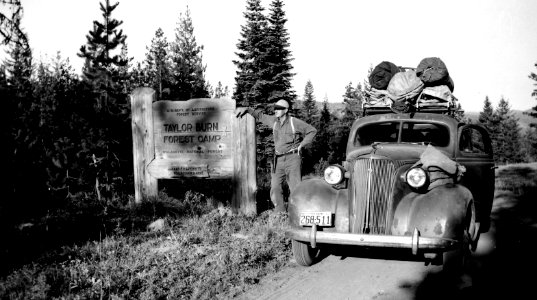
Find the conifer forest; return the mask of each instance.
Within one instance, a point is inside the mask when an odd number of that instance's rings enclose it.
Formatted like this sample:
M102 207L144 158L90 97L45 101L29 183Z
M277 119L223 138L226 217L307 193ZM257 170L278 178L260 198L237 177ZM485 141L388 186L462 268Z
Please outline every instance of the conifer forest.
M23 210L28 214L41 213L53 207L61 206L66 199L79 193L91 194L104 200L129 195L132 191L132 144L130 134L130 108L129 95L135 87L148 86L157 91L157 98L178 101L194 98L213 98L232 97L242 106L264 107L275 99L283 98L292 103L294 114L319 129L315 143L308 149L305 166L307 173L318 173L326 164L342 162L347 134L352 122L361 116L361 107L367 82L349 83L342 88L341 106L316 97L312 81L308 81L302 91L292 89L293 66L283 1L274 0L266 11L257 0L248 1L237 47L235 87L229 87L207 82L204 77L203 46L198 44L194 35L194 23L188 9L180 16L174 40L168 41L160 27L148 43L145 61L133 63L128 53L128 35L121 30L122 21L114 18L114 11L119 4L107 0L100 3L101 15L95 17L93 28L88 28L87 43L81 46L78 55L84 62L83 70L75 70L59 51L53 61L36 61L31 52L31 42L19 25L23 15L23 8L19 1L3 1L5 5L14 6L13 15L2 15L1 31L4 45L8 50L8 58L1 62L0 89L6 110L3 129L4 148L7 168L2 210L11 212ZM523 131L510 108L508 100L502 98L498 106L493 108L487 96L477 120L471 120L484 124L493 135L495 156L498 163L532 161L537 158L535 126ZM266 186L268 163L271 152L271 130L259 127L258 132L258 163L260 186ZM529 77L537 82L537 76L532 73ZM535 110L528 112L533 116L537 114Z

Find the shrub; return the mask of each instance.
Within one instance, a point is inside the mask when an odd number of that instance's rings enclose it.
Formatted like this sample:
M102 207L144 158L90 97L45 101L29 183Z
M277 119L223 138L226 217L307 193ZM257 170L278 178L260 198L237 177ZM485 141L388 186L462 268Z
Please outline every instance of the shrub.
M169 218L182 215L181 211L188 211L187 217L175 219L168 231L156 233L138 231L123 235L116 233L98 241L88 242L80 246L63 247L38 260L15 271L0 280L0 298L24 299L61 298L73 299L84 298L95 298L154 299L166 297L174 299L208 299L233 297L259 281L264 276L278 270L290 261L289 241L283 235L288 222L284 213L265 212L258 216L232 215L229 209L223 207L209 211L203 195L191 193L182 201L164 197L137 209L155 217L166 213Z

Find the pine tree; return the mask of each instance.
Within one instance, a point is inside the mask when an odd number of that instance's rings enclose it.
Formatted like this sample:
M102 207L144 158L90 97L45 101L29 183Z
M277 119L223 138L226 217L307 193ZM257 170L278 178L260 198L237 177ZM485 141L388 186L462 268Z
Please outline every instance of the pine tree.
M492 132L493 124L494 110L488 96L486 96L484 102L483 110L479 113L478 121L483 125L490 131L488 132Z
M463 109L462 110L462 105L459 103L457 103L455 108L453 112L453 117L457 120L461 122L467 123L471 123L471 119L467 118Z
M299 118L311 125L315 127L318 127L319 112L316 104L313 85L309 79L305 86L303 100L300 106L299 114ZM318 161L320 157L316 147L315 142L303 151L302 155L303 159L303 165L302 169L305 174L309 173L314 172L314 166Z
M209 92L204 75L206 68L203 64L202 59L202 55L203 45L198 46L194 34L194 28L190 14L190 11L187 5L186 14L180 14L179 22L175 34L175 41L172 43L170 56L173 63L172 74L174 82L171 91L173 99L186 100L193 98L204 98L209 97Z
M268 23L266 18L263 14L264 9L261 5L261 0L247 0L245 16L246 24L241 27L241 37L237 45L238 52L234 53L238 56L238 60L232 61L238 69L235 79L236 84L232 98L238 103L244 106L254 105L264 103L268 103L267 89L261 73L266 70L266 62L264 61L267 44L266 36Z
M282 0L273 0L269 8L268 25L266 39L267 48L266 51L266 69L261 74L261 79L269 89L268 102L273 102L277 99L283 98L292 104L296 97L295 93L292 89L291 79L294 74L291 73L292 67L291 62L293 59L291 56L289 36L285 25L287 21L283 7L284 5Z
M347 139L350 132L350 128L352 124L359 116L357 108L356 95L355 89L352 86L352 81L345 88L345 92L343 96L343 102L345 105L343 110L342 117L338 122L336 129L335 144L335 156L337 162L343 161L346 150Z
M334 145L334 152L332 158L335 162L340 163L345 157L347 139L350 132L350 129L354 121L362 115L362 110L363 92L360 84L359 83L355 89L352 85L351 81L345 88L345 92L343 96L344 107L341 119L336 122L334 130L335 130Z
M524 140L524 146L525 152L528 158L534 161L537 160L537 122L531 122L530 127L526 132ZM537 74L530 72L529 78L534 81L534 85L535 87L531 95L537 99ZM528 114L533 117L537 119L537 106L534 106ZM535 63L534 66L537 67L537 63Z
M25 48L21 43L13 43L11 48L6 52L9 56L5 64L7 72L7 81L10 86L16 93L18 97L26 97L30 92L31 86L32 64L32 54L30 48Z
M496 113L488 96L486 96L484 102L483 106L483 110L479 113L478 122L487 129L491 138L495 156L497 156L496 151L497 145L496 147L499 128L499 120Z
M215 89L211 91L211 98L225 98L229 97L229 91L227 86L223 87L222 83L219 81Z
M525 160L530 162L534 162L537 161L537 128L535 127L528 127L523 137L522 142L522 146L523 150L522 151L525 155Z
M22 29L20 25L23 15L22 7L17 3L10 23L6 24L5 18L2 22L0 29L4 38L3 43L9 47L6 52L7 57L2 67L5 73L4 84L1 99L2 97L5 118L2 118L2 137L4 144L2 155L5 159L6 163L4 172L10 175L4 183L6 194L4 198L8 201L1 204L28 206L26 201L39 194L45 192L45 188L42 184L42 171L39 167L38 162L30 158L39 153L39 132L33 130L39 116L38 101L32 96L32 82L31 77L33 73L32 54L26 34ZM28 182L36 180L31 190L27 186ZM13 197L20 199L17 203L10 202ZM31 193L27 196L23 193ZM33 191L36 195L31 195Z
M142 64L138 61L132 69L131 68L129 80L130 80L132 86L137 87L153 87L153 82L154 78L149 76L147 68L147 66L142 67Z
M8 8L12 15L5 14L4 11L0 11L0 36L2 36L2 45L10 45L17 44L25 49L30 49L29 44L26 33L22 30L20 22L22 18L23 14L23 8L19 0L11 0L7 1L5 0L0 2Z
M145 63L146 67L146 73L150 80L149 84L156 92L157 90L158 99L162 99L163 90L168 89L168 90L172 87L171 64L169 53L168 54L170 46L166 38L162 29L158 28L151 42L151 46L147 48Z
M345 107L343 113L343 117L342 121L343 125L349 128L353 125L351 124L362 115L362 109L363 95L362 88L359 83L356 88L352 87L352 81L345 87L345 92L343 96L343 100Z
M518 120L512 113L510 109L509 103L503 96L499 102L494 115L499 125L496 135L493 139L494 142L495 160L500 163L512 163L521 162L522 158L520 138L520 129L518 124Z
M331 142L334 135L332 129L331 131L332 121L331 123L332 117L328 105L328 99L329 98L325 97L318 121L317 133L316 137L314 141L314 147L318 154L318 158L324 161L329 162L331 155Z
M537 99L537 74L531 72L529 76L530 79L534 81L535 81L534 86L536 86L531 95L533 96L531 97L536 97L536 101ZM537 118L537 106L536 106L532 108L532 109L529 113L529 115L535 118ZM533 127L537 127L537 123L531 123L533 124L529 124ZM537 63L535 63L534 66L537 67Z
M120 86L122 94L130 94L137 86L132 85L131 78L131 73L133 57L129 57L128 50L128 46L126 43L121 46L120 57L121 61L126 61L126 64L118 67L118 83Z
M132 161L132 146L131 135L125 133L130 131L129 109L130 105L125 89L126 75L123 68L130 62L125 53L121 54L121 49L127 38L119 28L122 22L112 18L112 13L120 3L111 4L106 0L100 6L104 22L93 21L93 28L87 36L87 44L82 46L78 55L85 59L82 78L86 89L85 93L86 101L93 103L93 108L83 112L83 116L89 123L86 138L91 148L87 163L93 167L93 176L95 184L95 191L99 199L103 197L108 198L112 196L115 177L124 179L132 172L128 167Z
M495 158L499 157L497 152L498 136L499 136L500 124L498 116L496 113L488 96L486 96L483 105L483 110L479 113L478 122L487 129L490 136L495 156Z
M65 61L62 61L60 54L58 53L52 67L48 64L41 62L37 68L34 85L34 97L36 98L39 112L30 127L39 135L39 145L40 151L33 158L40 168L47 171L43 175L42 182L45 183L49 191L52 195L56 195L59 190L64 189L66 185L67 175L69 171L70 158L65 151L71 144L69 131L79 127L69 121L74 112L64 110L63 107L73 100L66 97L75 96L69 92L71 84L69 70L65 67Z
M301 109L299 115L299 117L307 123L314 126L316 125L319 113L316 103L313 86L310 80L308 80L305 86L303 100Z
M122 86L119 84L125 79L120 77L119 68L128 64L128 60L121 57L120 53L115 54L114 51L119 52L126 40L126 35L118 28L123 22L116 19L112 18L111 14L119 4L119 1L111 6L109 0L105 0L104 5L101 1L100 6L103 18L103 22L93 21L93 28L86 37L88 41L86 45L81 46L78 56L85 59L85 63L83 69L83 80L95 94L96 108L98 111L102 109L109 110L116 110L127 104L121 99Z

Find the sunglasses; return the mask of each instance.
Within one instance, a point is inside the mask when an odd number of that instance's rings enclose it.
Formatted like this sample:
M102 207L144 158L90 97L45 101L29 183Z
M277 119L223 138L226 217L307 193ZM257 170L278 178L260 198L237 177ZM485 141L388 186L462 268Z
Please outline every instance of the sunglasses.
M283 110L287 109L287 108L279 106L275 106L274 109L275 110Z

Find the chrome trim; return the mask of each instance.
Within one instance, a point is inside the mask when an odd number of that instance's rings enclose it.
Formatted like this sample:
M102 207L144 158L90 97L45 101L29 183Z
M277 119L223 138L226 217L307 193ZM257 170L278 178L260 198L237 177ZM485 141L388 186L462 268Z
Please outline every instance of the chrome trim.
M407 162L401 161L395 161L371 154L368 158L360 158L351 162L350 170L352 173L352 187L350 191L350 214L351 218L350 223L350 232L358 234L366 233L377 234L390 234L390 231L394 208L393 197L393 189L395 184L398 179L396 177L399 167Z
M315 249L316 247L316 243L317 229L317 225L315 224L314 223L311 229L310 239L310 243L311 247Z
M412 240L412 254L417 255L419 247L419 232L417 228L415 228L413 233Z
M417 255L420 250L427 252L449 251L457 247L460 243L456 240L443 238L425 237L421 237L416 227L414 234L410 236L378 235L368 234L357 234L317 231L312 228L311 230L307 229L293 229L286 231L286 236L297 241L308 242L313 246L317 247L317 243L362 246L384 248L406 248L411 249L413 254Z

